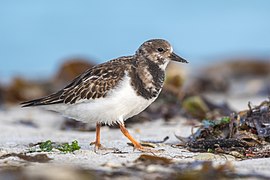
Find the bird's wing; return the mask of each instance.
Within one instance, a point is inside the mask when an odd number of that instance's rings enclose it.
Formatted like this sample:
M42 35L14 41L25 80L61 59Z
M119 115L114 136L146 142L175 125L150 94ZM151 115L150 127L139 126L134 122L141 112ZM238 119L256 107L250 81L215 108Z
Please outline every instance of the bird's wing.
M133 57L130 56L126 57L122 57L93 67L89 69L82 74L77 77L68 85L64 88L55 93L52 94L45 97L21 103L23 107L43 105L48 105L62 103L69 104L73 104L81 100L94 99L104 97L121 81L125 74L125 64L128 64L127 61L131 61Z

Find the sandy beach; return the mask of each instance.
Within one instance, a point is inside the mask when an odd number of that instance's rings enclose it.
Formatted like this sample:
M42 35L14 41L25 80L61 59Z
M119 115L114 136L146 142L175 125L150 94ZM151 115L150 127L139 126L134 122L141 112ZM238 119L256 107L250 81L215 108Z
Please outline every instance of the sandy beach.
M94 140L96 132L66 131L61 130L61 124L66 120L58 114L46 111L36 108L21 108L17 106L5 109L1 109L0 113L1 121L0 130L1 134L0 143L0 156L13 153L25 153L30 156L34 156L41 153L29 153L29 145L48 140L56 142L70 142L77 140L81 148L73 153L63 153L59 151L43 152L40 154L45 154L51 159L47 162L32 162L13 156L0 159L0 164L2 171L1 177L8 177L8 173L4 174L4 170L14 169L14 167L24 169L19 174L28 178L44 177L50 179L59 179L63 178L70 179L76 179L77 169L82 169L87 172L91 172L91 176L105 179L110 177L119 178L144 179L148 178L153 179L157 177L164 177L164 175L172 174L176 171L171 166L179 166L185 164L196 163L201 163L207 161L213 162L213 166L228 165L228 162L235 172L242 175L254 175L254 178L263 178L270 177L270 163L269 158L242 160L238 159L231 155L204 153L198 153L190 152L186 149L180 146L175 146L181 142L174 135L186 137L190 135L192 126L188 125L187 119L180 117L176 117L166 123L163 119L157 119L150 122L138 123L134 124L129 129L131 134L137 139L143 141L160 141L168 135L169 139L163 143L155 144L155 149L162 151L154 156L167 158L171 161L170 166L161 164L151 163L146 165L142 164L138 164L138 158L144 154L147 154L135 150L127 144L128 140L122 135L119 129L112 129L108 127L102 127L101 132L101 141L104 146L109 147L117 148L118 150L94 152L94 147L89 145L89 142ZM246 99L234 99L228 100L228 104L237 105L240 109L246 105ZM257 97L250 100L255 104L262 101L264 97ZM57 169L57 173L51 173L50 172ZM137 167L135 171L130 169ZM68 173L58 173L63 171Z

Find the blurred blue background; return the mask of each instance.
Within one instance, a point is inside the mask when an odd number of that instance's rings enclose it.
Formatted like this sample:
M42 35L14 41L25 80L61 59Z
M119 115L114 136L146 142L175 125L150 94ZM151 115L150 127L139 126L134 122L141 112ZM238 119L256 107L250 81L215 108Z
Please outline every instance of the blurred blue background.
M18 0L2 1L0 3L0 80L4 81L15 75L22 75L28 77L45 77L53 74L63 60L70 57L86 57L92 59L98 63L121 56L133 54L143 41L153 38L163 38L172 43L176 52L190 61L190 65L197 66L227 57L238 55L243 56L266 57L270 56L270 0L260 0L192 1L137 0L133 1L120 0L110 1L99 0L95 1L82 0L78 1L64 0L48 0L44 1L28 0L22 1Z

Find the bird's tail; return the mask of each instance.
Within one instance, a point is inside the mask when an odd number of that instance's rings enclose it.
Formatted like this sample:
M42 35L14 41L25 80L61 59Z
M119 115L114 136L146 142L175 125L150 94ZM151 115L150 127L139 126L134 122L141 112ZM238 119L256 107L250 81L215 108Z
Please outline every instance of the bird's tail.
M60 97L61 92L57 92L57 93L52 94L48 96L41 98L28 101L22 102L20 105L23 107L40 106L43 105L48 105L62 103L63 101L64 100L60 98L61 96Z

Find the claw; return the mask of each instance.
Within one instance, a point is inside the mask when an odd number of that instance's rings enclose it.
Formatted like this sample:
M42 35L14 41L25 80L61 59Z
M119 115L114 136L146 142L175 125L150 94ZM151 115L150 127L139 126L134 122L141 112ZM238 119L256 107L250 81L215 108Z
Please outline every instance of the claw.
M139 145L134 146L134 151L136 149L142 152L149 153L151 153L156 156L155 152L156 153L159 153L163 151L155 150L150 148L144 147L143 146L139 144Z
M155 154L156 153L161 152L159 151L144 147L130 135L128 131L125 127L124 124L119 124L120 129L123 134L130 140L134 147L134 151L136 149L142 152L148 152L153 154L154 156Z
M100 149L103 149L103 146L101 144L94 141L95 142L91 142L90 145L90 146L94 145L94 152L95 152Z
M95 145L94 150L95 154L96 153L99 151L112 151L115 152L120 150L116 148L107 148L100 144L101 143L92 142L91 141L90 146L93 145Z

